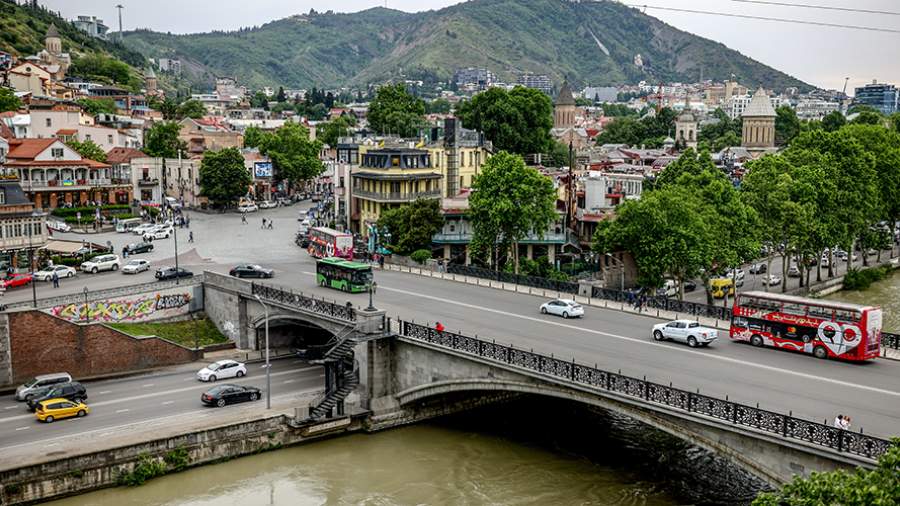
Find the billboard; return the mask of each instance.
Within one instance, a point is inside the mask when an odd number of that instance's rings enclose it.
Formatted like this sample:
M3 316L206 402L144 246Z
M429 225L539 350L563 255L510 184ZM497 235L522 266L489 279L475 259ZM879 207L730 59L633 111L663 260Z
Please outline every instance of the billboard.
M273 167L272 162L268 161L263 162L254 162L254 177L261 178L259 177L264 177L268 178L273 176Z

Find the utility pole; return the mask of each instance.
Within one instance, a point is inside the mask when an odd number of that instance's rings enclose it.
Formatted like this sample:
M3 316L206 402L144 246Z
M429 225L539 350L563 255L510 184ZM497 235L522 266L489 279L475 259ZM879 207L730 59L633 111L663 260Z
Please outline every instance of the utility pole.
M122 10L124 6L120 4L118 4L114 7L118 9L118 13L119 35L119 42L123 42L123 35L122 14Z

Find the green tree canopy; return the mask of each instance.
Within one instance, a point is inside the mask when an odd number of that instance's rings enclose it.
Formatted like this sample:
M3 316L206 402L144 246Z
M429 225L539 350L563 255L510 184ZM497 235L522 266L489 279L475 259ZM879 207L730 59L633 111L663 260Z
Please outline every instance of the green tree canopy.
M22 104L19 98L15 96L15 93L13 89L4 87L0 87L0 112L17 111Z
M337 145L338 139L349 135L351 126L355 125L356 122L354 117L346 115L342 115L334 120L317 125L316 130L316 137L324 143L333 147Z
M859 112L858 116L854 118L850 123L854 124L881 125L884 121L884 116L880 112L867 110L863 110L862 112Z
M828 114L824 116L821 122L823 129L829 132L833 132L838 130L846 124L846 118L841 112L837 111L833 111Z
M75 102L87 113L93 116L100 114L115 114L117 110L115 102L112 98L81 98Z
M526 166L520 156L501 151L489 158L473 181L469 204L468 217L473 227L472 247L476 254L489 261L497 269L501 269L500 256L511 249L517 253L519 242L531 233L542 236L557 218L556 209L557 195L551 180L534 169ZM518 255L514 253L513 258L518 273Z
M440 208L440 201L436 199L419 199L412 203L384 211L378 221L379 228L386 228L391 235L388 249L402 255L409 255L418 250L430 250L432 238L441 228L443 221Z
M387 85L379 88L374 99L370 103L367 117L371 128L378 133L393 134L403 137L413 137L424 124L425 104L422 100L410 94L402 83Z
M95 79L113 84L117 84L128 87L133 91L137 91L141 84L141 82L128 65L116 58L100 54L90 54L75 59L68 71L69 74Z
M639 119L629 116L619 117L606 125L597 139L597 144L627 144L631 146L645 146L651 148L661 147L665 138L673 135L675 120L677 114L672 108L663 108L657 113L650 113Z
M306 127L298 123L289 122L277 129L274 133L264 134L259 145L260 151L272 159L276 172L275 177L297 183L311 179L324 172L324 166L319 156L323 143L319 140L310 140L309 131Z
M159 122L153 124L150 129L145 130L143 152L153 157L160 157L173 158L177 157L179 152L185 153L186 149L185 143L178 138L181 127L177 122Z
M213 204L228 206L247 194L252 180L250 173L244 165L244 159L239 149L235 148L226 148L219 151L207 151L204 155L199 172L201 195L206 196Z
M900 219L900 131L890 130L879 125L853 124L842 128L841 132L845 133L857 141L867 153L873 157L878 189L881 191L882 218L892 222Z
M442 98L438 98L433 100L426 103L426 114L449 114L452 108L450 102L446 99Z
M545 153L552 149L553 140L549 133L553 125L553 106L549 97L538 90L517 86L511 92L501 88L492 88L476 95L470 100L465 101L458 105L457 113L465 127L483 132L486 138L492 142L495 149L522 155L534 153Z
M206 108L200 101L193 99L189 99L180 104L177 109L177 119L190 118L196 119L201 118L206 114Z
M66 144L80 154L84 158L104 163L107 161L107 156L103 149L91 140L86 140L83 142L74 139L66 143Z
M263 140L266 134L263 130L255 126L251 126L247 127L243 133L244 141L244 146L250 148L255 148L259 147Z
M794 109L786 105L782 105L776 110L775 131L775 143L779 146L784 146L789 144L801 132L801 123Z

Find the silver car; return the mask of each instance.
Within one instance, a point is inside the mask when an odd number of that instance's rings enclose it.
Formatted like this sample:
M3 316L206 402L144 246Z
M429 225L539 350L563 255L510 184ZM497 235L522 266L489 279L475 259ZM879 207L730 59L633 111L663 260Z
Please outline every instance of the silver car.
M653 338L657 341L670 340L688 343L690 347L706 346L713 342L717 337L718 331L712 328L701 326L698 321L688 320L676 320L668 323L657 324L653 326L652 333Z

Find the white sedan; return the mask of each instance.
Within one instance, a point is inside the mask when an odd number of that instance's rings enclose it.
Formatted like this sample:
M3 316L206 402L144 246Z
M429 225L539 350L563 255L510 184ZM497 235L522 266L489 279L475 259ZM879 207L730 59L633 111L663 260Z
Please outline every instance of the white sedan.
M133 234L142 236L145 233L157 227L152 223L145 223L138 226L131 230Z
M656 341L662 341L668 339L687 343L690 347L707 346L717 338L717 330L712 328L701 326L697 321L687 320L677 320L667 323L658 324L653 326L652 335Z
M239 378L245 376L247 372L245 364L229 359L225 359L210 364L197 372L197 378L202 381L208 381L213 382L223 378L230 378L234 377Z
M278 202L274 201L261 201L257 204L260 210L261 209L266 209L275 208L278 206Z
M146 242L151 242L155 239L162 239L170 237L173 232L173 228L166 226L159 226L143 234L143 240Z
M61 232L71 232L71 226L61 221L51 220L47 220L46 225L50 230Z
M36 272L33 274L34 279L41 281L48 281L52 280L54 272L57 274L58 278L70 278L76 276L76 270L75 268L63 265L53 265Z
M780 276L773 274L769 274L765 279L764 277L764 282L768 284L770 286L774 286L778 285L782 283L782 279Z
M123 274L136 274L144 271L148 271L150 267L150 261L143 259L132 259L127 262L122 268Z
M540 308L541 314L552 314L562 316L563 318L578 317L584 316L584 308L579 304L573 300L569 299L556 299L543 304Z

